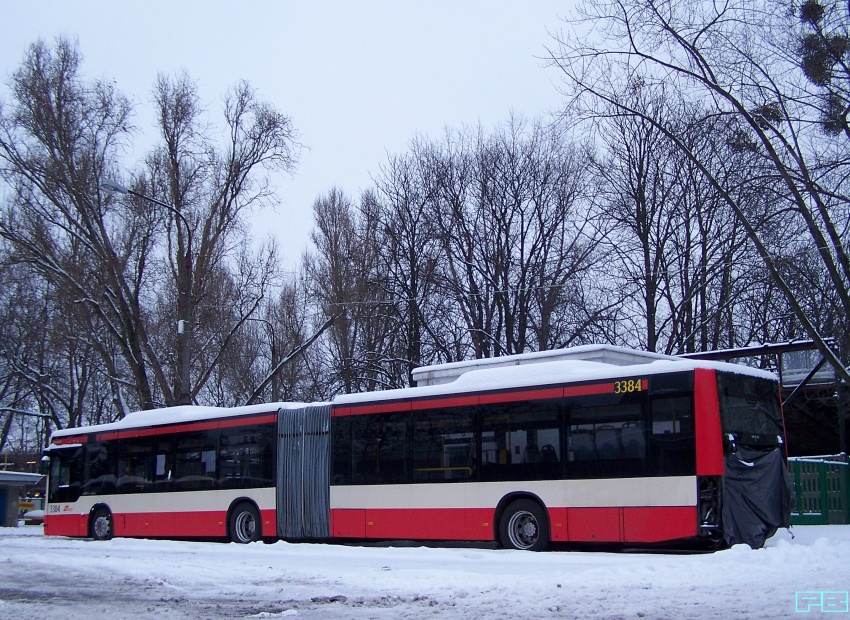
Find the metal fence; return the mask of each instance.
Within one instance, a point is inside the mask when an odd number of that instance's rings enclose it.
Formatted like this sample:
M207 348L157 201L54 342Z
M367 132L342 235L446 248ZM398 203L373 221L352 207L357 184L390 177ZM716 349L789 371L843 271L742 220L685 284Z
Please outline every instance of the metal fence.
M824 457L790 458L789 463L794 480L796 495L796 507L792 514L792 525L850 524L850 464L844 454L836 456Z

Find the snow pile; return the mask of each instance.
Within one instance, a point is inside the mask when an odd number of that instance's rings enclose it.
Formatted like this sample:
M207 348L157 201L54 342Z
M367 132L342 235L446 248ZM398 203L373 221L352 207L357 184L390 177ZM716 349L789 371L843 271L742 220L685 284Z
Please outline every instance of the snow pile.
M38 528L0 529L0 557L4 578L0 583L0 617L81 618L108 614L111 618L150 617L451 618L469 620L479 618L770 618L794 616L797 591L848 591L850 587L850 526L797 526L793 537L781 531L760 551L741 546L711 554L674 555L657 553L560 551L540 554L463 546L450 548L352 546L278 543L241 546L231 544L117 539L106 543L37 536Z

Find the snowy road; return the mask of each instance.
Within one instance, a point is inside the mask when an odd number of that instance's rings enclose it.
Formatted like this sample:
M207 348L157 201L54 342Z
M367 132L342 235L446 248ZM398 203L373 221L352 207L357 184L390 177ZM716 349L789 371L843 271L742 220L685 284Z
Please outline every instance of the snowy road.
M240 618L259 617L332 618L454 618L468 620L483 618L786 618L795 616L795 592L840 592L824 604L833 606L831 613L820 613L816 604L803 618L850 618L840 607L850 589L850 526L808 526L777 534L765 549L754 551L742 546L712 554L692 555L580 552L534 553L474 548L370 547L282 543L241 546L230 544L117 539L107 542L43 537L39 528L0 528L0 618Z

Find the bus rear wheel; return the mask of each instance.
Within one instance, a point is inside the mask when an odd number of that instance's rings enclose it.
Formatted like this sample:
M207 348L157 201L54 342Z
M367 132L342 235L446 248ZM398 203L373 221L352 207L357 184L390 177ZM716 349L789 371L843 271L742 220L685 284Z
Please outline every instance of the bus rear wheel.
M109 540L113 537L114 533L113 520L110 510L106 508L98 508L93 514L91 518L90 530L90 534L93 539L102 541Z
M549 547L550 538L548 520L542 506L537 502L527 499L522 499L512 503L506 508L499 521L499 540L503 547L510 549L537 551L544 551Z
M233 510L230 517L229 527L230 537L231 541L242 544L258 541L262 538L262 527L258 510L253 504L247 503L243 503L236 506Z

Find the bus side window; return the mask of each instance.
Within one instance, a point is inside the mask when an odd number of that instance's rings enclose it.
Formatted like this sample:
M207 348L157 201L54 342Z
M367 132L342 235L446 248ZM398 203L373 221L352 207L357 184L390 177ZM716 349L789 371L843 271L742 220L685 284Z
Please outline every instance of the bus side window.
M220 442L219 455L220 464L219 481L222 488L251 488L273 486L273 462L269 434L263 426L252 429L235 429L222 431Z
M352 455L351 416L335 417L331 419L333 441L332 441L331 485L347 485L352 483Z
M694 416L691 396L676 396L672 397L654 397L651 406L652 427L650 448L651 462L651 472L653 476L695 475L696 471L696 455L694 425Z
M153 471L154 467L154 436L124 440L119 443L119 461L117 487L118 493L135 493L152 491L154 487Z
M642 408L639 401L621 404L589 407L575 407L571 410L568 431L568 457L567 474L569 478L582 479L617 477L638 477L647 475L648 469L646 426Z
M51 455L50 472L50 485L48 491L48 502L52 503L61 502L75 502L81 496L84 468L82 448L67 448L54 451Z
M560 479L563 475L563 460L561 452L561 420L558 402L550 400L486 404L481 407L481 481Z
M357 416L352 419L352 484L384 484L410 482L408 429L410 417L408 413L391 413L387 414Z
M104 442L93 442L86 445L86 481L83 488L83 495L104 494L114 493L116 489L117 441L106 441Z
M474 410L470 408L448 408L434 410L418 411L414 413L413 436L413 481L418 482L444 482L470 480L476 474L476 447L474 437Z
M182 434L176 437L174 485L176 491L213 489L217 486L217 475L218 431L213 431Z
M154 479L154 490L159 491L168 491L172 490L173 484L174 468L173 445L173 436L160 436L157 438L156 449Z

